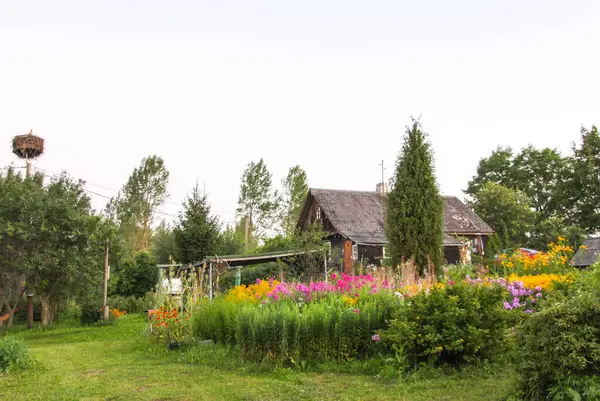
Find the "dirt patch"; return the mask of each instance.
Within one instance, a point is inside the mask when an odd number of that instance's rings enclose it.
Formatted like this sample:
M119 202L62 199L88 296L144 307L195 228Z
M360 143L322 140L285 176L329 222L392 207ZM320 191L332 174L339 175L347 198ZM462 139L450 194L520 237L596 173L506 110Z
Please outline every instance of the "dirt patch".
M140 376L135 379L137 380L144 380L148 379L148 376Z
M99 370L93 369L95 370L91 370L85 373L85 376L87 376L91 377L100 375L106 372L103 370Z

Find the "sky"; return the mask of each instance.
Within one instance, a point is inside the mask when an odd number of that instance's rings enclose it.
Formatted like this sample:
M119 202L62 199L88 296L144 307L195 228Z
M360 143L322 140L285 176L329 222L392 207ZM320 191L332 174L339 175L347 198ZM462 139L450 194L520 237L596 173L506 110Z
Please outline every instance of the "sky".
M443 194L461 196L479 161L499 145L550 147L567 154L583 126L600 125L600 1L517 0L483 1L241 1L40 1L0 2L0 166L24 164L11 153L12 136L32 131L46 140L45 154L33 166L55 174L63 171L86 181L95 209L102 209L107 197L114 196L143 157L153 154L163 157L170 173L169 198L158 217L171 220L196 182L207 191L213 209L226 224L234 220L241 176L248 162L264 158L277 187L289 168L297 164L306 170L310 187L373 191L381 178L381 159L390 178L406 126L413 116L419 118L435 152L437 181Z

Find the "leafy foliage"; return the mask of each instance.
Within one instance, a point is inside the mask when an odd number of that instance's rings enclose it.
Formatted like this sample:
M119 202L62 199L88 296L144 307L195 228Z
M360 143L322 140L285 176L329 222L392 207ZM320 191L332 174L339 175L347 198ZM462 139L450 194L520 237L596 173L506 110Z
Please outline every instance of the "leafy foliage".
M29 364L30 360L28 353L28 347L24 340L9 336L8 337L0 338L0 372L8 372L12 370L25 367Z
M569 174L566 179L564 191L566 195L565 205L568 209L567 214L570 221L588 232L597 232L600 228L600 212L598 208L600 201L600 134L596 126L592 126L591 129L581 128L581 142L579 147L573 145L573 155L569 162Z
M225 229L221 233L219 237L219 250L221 255L234 255L243 253L244 249L244 235L245 219L243 218L233 227L227 225ZM254 248L257 244L257 240L250 234L249 241L249 247Z
M526 244L528 240L528 234L536 219L536 215L530 206L530 200L525 193L505 187L491 181L484 184L478 192L474 195L474 199L469 202L469 206L485 221L495 230L504 248Z
M251 233L260 239L264 234L266 229L269 228L275 216L278 194L272 187L272 175L268 170L264 162L261 158L258 163L253 162L249 163L242 176L237 211L239 215L245 219L245 251L249 251L249 239Z
M395 314L389 328L381 333L382 340L395 351L402 367L415 368L423 364L435 365L446 364L457 366L490 358L496 355L505 345L507 322L507 313L500 307L504 296L504 290L498 286L458 284L444 287L437 286L418 293L400 307Z
M297 165L290 168L287 175L282 181L282 188L283 186L282 197L281 224L284 235L288 236L294 233L297 222L305 201L308 191L307 177L306 172L299 166Z
M435 181L432 150L418 121L413 120L412 126L407 127L402 151L398 156L395 175L392 181L392 187L388 197L386 216L386 229L389 246L391 261L394 266L398 265L404 260L414 259L422 274L427 269L430 260L437 268L441 268L442 256L443 222L443 200L439 194L439 190Z
M116 291L117 295L127 296L142 297L147 293L154 289L158 279L158 269L155 262L148 252L138 252L134 259L126 258L122 261Z
M181 252L176 240L174 230L163 220L155 230L152 236L150 251L153 259L160 264L166 264L171 262L171 260L179 261L181 260L180 256Z
M545 218L557 215L559 208L559 200L560 194L559 185L564 177L565 161L557 150L546 148L540 150L528 145L517 154L513 154L512 149L499 147L487 158L482 158L477 169L477 174L469 183L466 193L474 197L484 188L487 183L491 182L513 190L523 192L530 200L531 206L541 217Z
M119 310L123 310L129 313L144 313L149 310L155 307L157 300L157 296L153 293L148 293L141 297L131 296L124 296L116 295L112 296L107 299L107 303L111 308L115 308Z
M52 323L59 301L65 301L69 298L86 297L100 287L102 276L102 259L106 234L100 217L92 214L89 198L85 195L82 182L73 182L67 175L63 174L44 185L43 175L35 175L30 178L24 178L9 170L5 176L0 177L0 244L2 250L3 276L12 275L13 280L25 280L29 289L39 297L42 307L42 325L46 325Z
M149 249L151 229L156 211L167 198L167 186L169 178L169 173L165 168L163 158L153 155L143 159L139 167L135 168L119 194L116 203L116 214L119 220L121 233L126 240L128 250L135 252Z
M520 376L522 394L525 398L533 400L558 399L597 399L600 395L600 383L598 379L600 372L600 310L597 306L600 304L599 287L581 289L569 297L555 296L538 312L529 317L518 329L516 337L520 362L518 368Z

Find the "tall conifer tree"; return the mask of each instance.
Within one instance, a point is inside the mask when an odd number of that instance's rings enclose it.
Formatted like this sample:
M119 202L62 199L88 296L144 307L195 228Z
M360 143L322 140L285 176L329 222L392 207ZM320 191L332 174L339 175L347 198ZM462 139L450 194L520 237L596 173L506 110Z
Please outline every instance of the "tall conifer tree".
M407 127L402 150L399 154L396 163L395 175L392 179L390 192L387 196L386 223L386 228L392 265L396 266L405 260L413 258L421 274L427 271L428 256L438 271L442 263L443 221L443 201L435 180L432 151L419 122L413 119L412 125Z

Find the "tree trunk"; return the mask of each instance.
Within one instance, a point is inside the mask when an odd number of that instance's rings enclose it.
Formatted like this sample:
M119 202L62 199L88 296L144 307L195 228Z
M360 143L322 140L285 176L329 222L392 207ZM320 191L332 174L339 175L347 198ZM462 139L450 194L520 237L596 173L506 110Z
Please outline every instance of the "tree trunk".
M249 232L250 217L248 216L246 216L245 227L245 237L244 248L246 254L248 251Z
M41 323L44 328L53 323L54 313L54 304L49 297L41 297L41 309L42 307L41 316Z
M14 314L14 308L11 308L11 306L8 301L7 303L6 301L5 306L8 311L9 315L7 322L7 327L9 330L12 326Z

